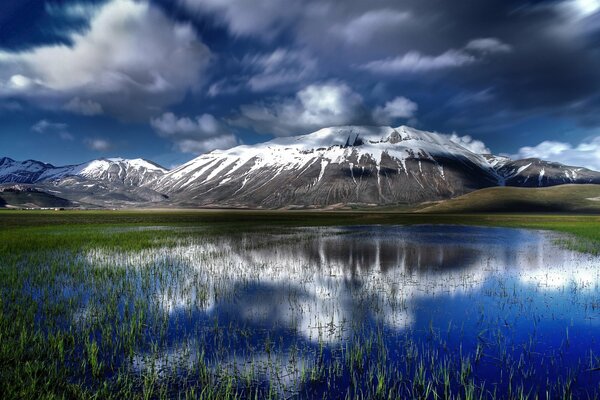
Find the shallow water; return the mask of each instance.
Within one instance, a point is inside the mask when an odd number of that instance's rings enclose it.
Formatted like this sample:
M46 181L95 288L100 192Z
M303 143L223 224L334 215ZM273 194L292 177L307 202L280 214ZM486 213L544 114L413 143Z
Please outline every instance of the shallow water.
M176 386L195 385L199 363L215 376L228 376L237 388L259 387L277 397L353 397L362 393L375 395L375 387L382 382L385 392L404 397L465 396L471 389L485 397L508 398L519 391L551 398L561 396L592 397L600 391L600 258L563 249L556 244L556 234L516 229L426 225L422 226L363 226L336 228L307 228L268 233L240 233L236 235L191 237L172 247L159 247L138 252L121 253L99 249L82 255L88 269L115 269L115 279L99 281L95 287L77 287L70 290L80 293L81 307L70 323L82 329L96 324L105 304L101 293L117 293L118 318L131 319L129 311L145 307L143 329L132 356L108 360L137 374L149 370Z

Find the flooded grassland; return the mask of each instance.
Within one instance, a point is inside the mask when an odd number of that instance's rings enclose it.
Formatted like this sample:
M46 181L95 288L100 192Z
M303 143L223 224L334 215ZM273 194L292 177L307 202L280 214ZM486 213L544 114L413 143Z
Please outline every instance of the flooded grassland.
M539 230L451 225L396 225L251 228L214 232L207 228L154 225L145 227L69 226L16 230L11 240L5 231L1 252L0 376L8 398L37 397L240 398L429 398L600 398L600 256L567 249L563 234Z

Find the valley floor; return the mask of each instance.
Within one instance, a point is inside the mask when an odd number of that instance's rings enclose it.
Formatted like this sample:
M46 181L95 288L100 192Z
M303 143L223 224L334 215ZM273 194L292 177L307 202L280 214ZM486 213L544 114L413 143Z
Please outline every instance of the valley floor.
M519 228L551 230L571 234L572 241L565 244L571 249L598 254L600 250L600 214L553 214L531 213L445 214L410 213L389 211L283 211L166 209L146 210L135 209L112 211L32 211L0 210L0 231L7 229L46 227L65 225L93 226L98 225L134 225L143 226L158 225L193 226L206 226L214 230L239 230L255 228L267 228L271 226L341 226L381 224L390 225L441 224L483 226L497 226Z

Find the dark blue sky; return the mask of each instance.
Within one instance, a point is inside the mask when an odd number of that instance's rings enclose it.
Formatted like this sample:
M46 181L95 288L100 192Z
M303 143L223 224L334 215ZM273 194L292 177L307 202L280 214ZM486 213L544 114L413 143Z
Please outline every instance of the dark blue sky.
M36 159L57 164L76 163L103 156L144 157L171 167L206 151L268 140L272 137L307 133L325 126L349 124L408 125L447 134L478 151L491 151L519 157L536 156L600 170L600 0L513 1L509 0L345 0L173 0L141 1L129 0L79 1L5 0L0 3L0 155L20 159Z

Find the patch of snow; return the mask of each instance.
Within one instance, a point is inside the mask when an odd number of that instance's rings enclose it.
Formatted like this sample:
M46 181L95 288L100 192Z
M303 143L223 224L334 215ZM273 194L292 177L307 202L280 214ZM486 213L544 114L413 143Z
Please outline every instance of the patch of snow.
M522 172L526 169L530 167L532 163L530 163L517 169L516 173L514 174L516 175L520 174Z

